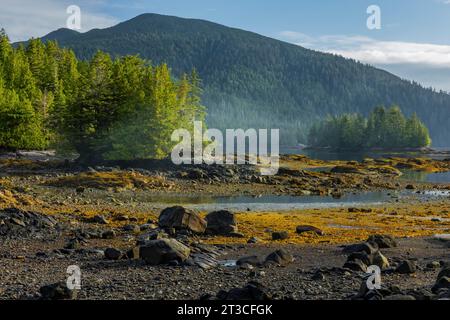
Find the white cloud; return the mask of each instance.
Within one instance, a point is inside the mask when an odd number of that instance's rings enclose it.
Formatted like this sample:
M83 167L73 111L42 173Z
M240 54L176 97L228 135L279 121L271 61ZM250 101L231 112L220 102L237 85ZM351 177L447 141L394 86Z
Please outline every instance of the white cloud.
M0 27L4 27L12 41L26 40L32 37L39 37L44 35L59 28L66 27L66 21L69 16L66 12L67 7L72 4L77 5L81 8L81 32L87 31L93 28L103 28L111 26L119 22L116 18L95 12L95 6L103 3L103 1L87 1L65 0L61 1L41 0L37 1L29 0L1 0L0 21Z
M381 41L363 36L327 35L314 38L304 34L291 31L284 31L279 34L283 39L308 48L336 54L355 59L364 62L377 65L378 64L388 65L393 64L415 64L426 65L430 67L443 68L450 68L450 45L443 45L397 41Z

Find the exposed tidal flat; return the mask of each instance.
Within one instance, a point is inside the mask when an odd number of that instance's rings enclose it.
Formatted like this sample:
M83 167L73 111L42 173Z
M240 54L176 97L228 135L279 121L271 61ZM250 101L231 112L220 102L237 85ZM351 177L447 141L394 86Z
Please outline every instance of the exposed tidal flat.
M0 181L0 299L74 298L73 292L67 292L60 297L51 290L67 277L66 270L69 265L80 265L83 283L77 295L79 299L210 299L240 298L247 292L259 292L260 297L307 299L395 298L436 299L446 297L449 289L439 272L447 269L450 258L447 236L450 232L450 180L428 181L407 173L446 174L450 169L449 159L411 158L395 157L354 161L312 159L301 155L282 156L279 174L263 178L253 166L180 166L150 165L145 168L119 165L86 167L51 157L30 157L25 154L20 157L3 157L0 161L1 176ZM383 290L376 291L361 289L366 267L376 263L382 270ZM345 251L342 246L359 244L360 248ZM248 288L250 281L257 281L257 288Z

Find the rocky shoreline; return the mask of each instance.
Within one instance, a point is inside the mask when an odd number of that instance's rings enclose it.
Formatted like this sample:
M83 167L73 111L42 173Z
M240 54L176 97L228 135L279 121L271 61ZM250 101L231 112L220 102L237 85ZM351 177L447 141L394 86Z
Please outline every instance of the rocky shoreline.
M449 197L441 197L434 200L403 200L375 207L349 207L329 209L307 209L290 212L231 212L226 210L199 212L180 206L168 207L162 210L137 200L138 194L192 194L209 195L232 194L280 194L303 195L310 194L339 196L347 192L378 189L405 190L449 190L449 184L414 183L397 180L399 168L438 172L450 169L450 162L425 159L367 159L362 162L326 162L299 156L284 156L278 176L263 179L255 173L255 168L245 166L180 168L176 170L150 169L123 169L112 167L74 168L62 160L6 159L1 160L0 200L0 299L222 299L422 299L449 299L449 238L432 236L450 233ZM81 268L81 290L68 290L65 284L68 266ZM369 266L378 266L381 271L381 289L366 288ZM327 167L331 170L318 172L309 169Z

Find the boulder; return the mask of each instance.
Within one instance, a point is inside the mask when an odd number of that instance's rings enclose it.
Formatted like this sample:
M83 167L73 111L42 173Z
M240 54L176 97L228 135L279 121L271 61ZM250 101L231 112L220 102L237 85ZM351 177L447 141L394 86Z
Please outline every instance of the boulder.
M135 224L128 224L124 226L123 225L122 229L127 232L135 233L136 234L140 233L141 229L139 228L141 227Z
M206 228L206 221L202 218L197 213L180 206L165 208L161 213L159 217L159 225L164 228L173 228L177 230L187 230L191 231L195 233L204 233Z
M416 263L410 260L403 260L405 261L401 262L395 270L395 272L402 274L411 274L416 272Z
M286 231L277 231L272 233L272 240L284 240L289 238L289 233Z
M374 244L375 244L379 247L377 248L390 248L397 247L397 243L393 237L389 235L372 235L368 238L367 242Z
M301 225L296 227L296 232L299 234L301 234L305 232L312 232L316 234L321 236L324 235L324 232L320 229L316 227L308 225Z
M101 215L97 215L92 218L92 222L99 224L107 224L109 223L107 219L103 216Z
M104 255L106 259L111 260L117 260L121 258L122 254L123 253L119 250L114 248L108 248L104 251Z
M437 277L438 279L445 276L446 277L450 277L450 267L444 265L443 269L440 271Z
M104 239L112 239L116 237L116 232L113 230L107 230L103 232L102 231L101 238Z
M238 232L237 225L234 213L226 210L221 210L219 211L215 211L208 214L205 218L207 222L206 232L210 234L217 235L227 235Z
M261 284L255 281L250 281L245 287L241 288L234 288L228 291L220 291L217 295L218 300L249 300L256 301L267 300L271 300L271 296L268 293L266 288Z
M257 256L245 256L247 257L243 257L237 260L236 265L240 265L247 264L254 266L257 266L261 264L261 261L259 257Z
M255 237L252 237L246 241L248 242L246 243L250 244L254 244L259 242L260 241L259 238Z
M153 240L149 241L144 245L139 247L139 257L144 260L147 264L154 265L162 264L167 263L174 260L181 262L185 261L189 257L190 253L190 248L181 243L174 239L160 239L158 240Z
M441 289L449 289L450 291L450 278L445 276L444 277L438 278L438 279L432 288L432 292L436 293Z
M266 257L265 262L267 264L275 263L276 264L282 266L286 265L294 261L294 257L289 253L283 249L280 249L273 252Z
M76 299L77 295L77 290L70 290L64 282L59 282L53 284L42 286L40 289L41 298L45 300L71 300Z

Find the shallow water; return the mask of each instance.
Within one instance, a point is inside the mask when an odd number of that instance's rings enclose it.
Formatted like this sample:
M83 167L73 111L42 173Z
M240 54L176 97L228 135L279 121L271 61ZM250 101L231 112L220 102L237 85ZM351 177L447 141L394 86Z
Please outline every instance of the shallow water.
M438 183L450 183L450 172L432 173L423 172L405 171L401 177L401 179L411 181L421 182Z
M340 207L354 207L375 206L394 202L401 198L410 197L418 198L424 200L434 199L437 197L446 197L450 195L450 192L432 191L419 194L412 192L378 191L374 192L366 192L345 194L340 198L334 198L331 196L275 196L271 195L258 197L246 196L216 197L197 197L193 196L177 197L148 197L139 200L149 202L158 207L166 207L172 205L181 205L193 209L204 211L222 210L243 211L283 211L303 209L337 208Z
M356 161L361 161L366 158L370 158L374 159L392 157L402 157L406 158L425 157L440 160L450 157L449 153L445 154L426 154L415 152L372 152L374 151L354 152L349 151L343 152L336 152L324 150L308 150L297 148L283 147L279 149L281 154L299 154L308 156L309 158L322 160L329 161L333 160ZM450 148L436 148L436 150L441 151L446 151Z

